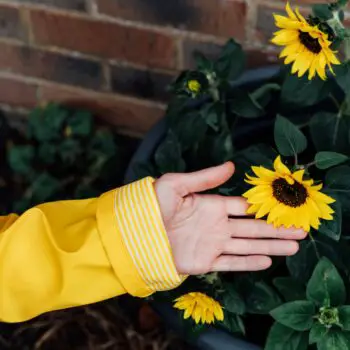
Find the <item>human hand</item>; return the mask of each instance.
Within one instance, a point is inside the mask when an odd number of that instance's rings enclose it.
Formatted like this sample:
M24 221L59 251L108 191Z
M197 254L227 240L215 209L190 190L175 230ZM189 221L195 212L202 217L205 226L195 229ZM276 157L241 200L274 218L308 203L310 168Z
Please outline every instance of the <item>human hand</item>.
M155 188L160 206L164 224L172 250L175 264L179 274L194 275L218 271L254 271L267 269L272 263L270 256L286 256L293 255L300 249L297 240L305 238L306 233L301 230L280 228L276 229L264 221L246 218L238 218L246 215L247 205L246 200L240 197L227 197L216 195L205 195L197 193L215 188L226 182L234 174L234 166L230 161L220 166L206 169L197 172L184 174L166 174L155 182Z

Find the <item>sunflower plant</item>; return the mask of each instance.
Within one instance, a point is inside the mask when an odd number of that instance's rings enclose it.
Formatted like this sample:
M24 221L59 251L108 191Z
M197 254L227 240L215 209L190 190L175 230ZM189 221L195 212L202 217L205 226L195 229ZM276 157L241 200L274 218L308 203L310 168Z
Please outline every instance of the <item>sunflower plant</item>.
M277 28L271 42L282 47L280 55L283 63L270 78L248 80L240 79L245 67L245 55L240 45L233 40L229 40L218 57L210 59L200 53L195 54L196 64L195 70L182 72L171 87L173 96L166 113L167 130L148 163L138 164L136 168L139 177L151 175L156 177L168 172L194 171L230 160L236 164L236 173L226 184L210 192L224 195L245 197L249 205L248 214L276 226L303 228L309 235L301 244L299 252L293 257L275 259L271 268L264 272L235 274L217 273L188 278L183 285L174 291L154 296L171 304L194 335L213 325L261 346L268 350L286 349L295 350L341 350L350 349L350 218L350 53L347 48L350 33L344 24L344 12L348 1L341 1L314 5L310 14L303 13L291 4L286 3L286 13L270 14Z

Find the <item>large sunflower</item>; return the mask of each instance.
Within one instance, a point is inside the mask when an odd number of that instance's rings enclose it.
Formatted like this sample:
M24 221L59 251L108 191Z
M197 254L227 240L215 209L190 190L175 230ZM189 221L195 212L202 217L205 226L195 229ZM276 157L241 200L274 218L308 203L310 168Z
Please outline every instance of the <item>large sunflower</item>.
M267 215L267 222L272 224L276 227L284 226L288 228L292 227L301 228L309 233L311 227L318 229L320 225L320 219L328 220L332 220L334 211L328 204L335 203L334 199L321 192L322 184L315 185L313 179L307 180L303 179L305 170L298 170L292 173L288 167L283 164L279 155L274 162L274 171L261 167L252 166L252 169L257 177L247 175L246 182L254 186L243 195L251 206L248 208L248 214L255 214L255 218L261 218Z
M222 321L224 320L224 315L223 310L220 304L216 301L210 297L205 294L198 292L192 292L182 296L175 300L174 308L181 310L184 310L184 319L192 318L196 323L209 324L214 323L215 320Z
M321 79L326 80L326 66L333 73L332 65L339 65L340 63L331 47L332 43L330 36L333 32L325 23L323 26L327 27L327 32L321 30L319 25L313 24L311 20L307 21L300 13L297 8L295 13L287 2L286 10L289 17L274 14L276 24L281 30L277 31L271 41L275 44L281 46L285 46L280 55L281 58L285 58L285 64L289 64L293 62L292 69L293 74L297 73L299 77L303 76L309 70L308 77L310 81L317 73Z

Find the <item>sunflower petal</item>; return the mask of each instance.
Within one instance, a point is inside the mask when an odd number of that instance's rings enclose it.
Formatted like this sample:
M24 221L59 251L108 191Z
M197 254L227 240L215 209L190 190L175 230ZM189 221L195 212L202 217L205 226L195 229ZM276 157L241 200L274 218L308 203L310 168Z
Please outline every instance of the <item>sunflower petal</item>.
M275 159L274 164L274 168L276 172L282 175L290 175L291 173L291 172L288 167L283 164L281 158L281 156L279 156Z

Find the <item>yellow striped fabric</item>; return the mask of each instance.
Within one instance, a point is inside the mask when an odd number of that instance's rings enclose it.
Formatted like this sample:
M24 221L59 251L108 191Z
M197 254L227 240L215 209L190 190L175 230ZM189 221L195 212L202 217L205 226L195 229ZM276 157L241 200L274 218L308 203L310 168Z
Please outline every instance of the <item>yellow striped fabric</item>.
M153 184L155 179L148 177L131 184L117 189L115 193L115 199L114 204L118 228L122 236L125 245L135 265L140 276L152 291L160 291L173 289L182 283L185 278L178 274L173 260L171 249L162 219L160 210Z

